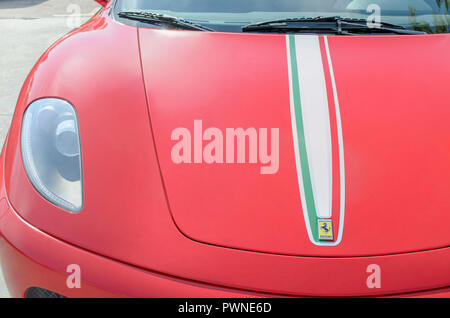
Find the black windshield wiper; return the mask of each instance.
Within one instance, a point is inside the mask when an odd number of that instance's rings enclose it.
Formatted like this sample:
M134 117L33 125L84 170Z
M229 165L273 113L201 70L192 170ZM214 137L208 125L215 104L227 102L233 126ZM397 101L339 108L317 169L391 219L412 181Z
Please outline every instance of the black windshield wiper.
M214 30L204 26L195 23L190 21L185 20L175 17L167 15L148 12L142 11L143 12L127 11L125 12L119 12L118 16L122 18L133 20L145 23L153 24L158 25L169 25L180 29L202 31L214 31Z
M300 32L309 33L313 32L332 33L343 35L348 35L370 33L383 33L406 34L425 34L425 32L410 30L402 26L388 23L381 23L377 26L369 26L366 20L362 19L358 19L342 18L338 16L334 16L330 17L300 18L291 18L268 21L254 24L247 25L242 28L242 32L292 32L296 33Z

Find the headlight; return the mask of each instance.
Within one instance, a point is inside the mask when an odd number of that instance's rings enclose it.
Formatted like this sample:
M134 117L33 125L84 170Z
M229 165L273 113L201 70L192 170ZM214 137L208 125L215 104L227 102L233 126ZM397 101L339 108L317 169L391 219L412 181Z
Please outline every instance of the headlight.
M22 127L21 142L22 156L25 169L32 184L42 196L57 206L72 212L80 212L83 202L80 141L77 117L73 106L63 100L52 98L44 98L31 103L25 112Z

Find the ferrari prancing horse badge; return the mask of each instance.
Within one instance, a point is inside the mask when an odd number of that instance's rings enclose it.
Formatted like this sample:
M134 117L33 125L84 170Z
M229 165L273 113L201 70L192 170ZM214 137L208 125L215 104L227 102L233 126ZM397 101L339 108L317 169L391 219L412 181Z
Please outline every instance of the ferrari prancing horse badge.
M333 229L332 220L328 219L320 219L318 220L319 240L333 241L332 240L334 239L333 234Z

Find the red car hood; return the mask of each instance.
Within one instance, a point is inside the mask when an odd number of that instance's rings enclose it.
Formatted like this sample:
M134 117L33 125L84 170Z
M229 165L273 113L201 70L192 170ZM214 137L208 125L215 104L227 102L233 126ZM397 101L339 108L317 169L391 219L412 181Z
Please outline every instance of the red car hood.
M151 275L167 274L171 277L247 290L293 295L381 295L432 289L448 285L448 249L388 256L347 258L342 256L376 255L425 250L450 245L447 227L449 223L450 137L448 95L444 88L450 69L447 56L450 44L448 35L344 37L307 37L287 38L281 35L231 34L140 29L111 21L105 11L51 47L36 64L23 86L8 136L4 166L5 189L13 209L42 236L46 234L87 251L151 271ZM23 167L20 146L21 123L25 109L34 100L49 96L63 98L76 107L79 122L82 153L84 203L81 213L69 213L49 203L32 186ZM192 145L191 160L203 163L181 163L190 156L178 151L182 135L195 138L194 123L200 120L206 137L226 135L227 129L243 128L260 142L257 153L250 145L233 148L238 160L252 163L209 163L213 157L220 161L220 146L216 154L208 150L211 140ZM27 255L35 260L55 259L55 270L66 275L66 266L58 252L50 248L44 251L4 221L3 228L18 235L17 249L36 251ZM367 291L365 270L369 264L378 264L392 277L384 280L381 289ZM332 241L317 240L318 214L327 221L320 227L334 230ZM105 288L109 290L112 272L105 271ZM100 272L83 271L86 282ZM81 264L77 258L68 255L71 264ZM265 151L267 145L278 145L273 150ZM242 149L251 154L242 159ZM232 158L225 146L223 155ZM205 148L204 152L196 150L199 144Z
M314 256L354 256L381 255L433 249L449 245L448 225L450 206L450 137L448 92L444 87L450 71L447 55L450 45L449 36L298 36L225 34L217 33L160 31L141 29L139 33L146 90L159 162L172 216L179 230L192 240L218 246L276 254ZM231 144L227 130L242 128L248 133L245 145ZM333 229L333 236L326 241L319 235L323 226ZM324 219L333 223L318 223Z

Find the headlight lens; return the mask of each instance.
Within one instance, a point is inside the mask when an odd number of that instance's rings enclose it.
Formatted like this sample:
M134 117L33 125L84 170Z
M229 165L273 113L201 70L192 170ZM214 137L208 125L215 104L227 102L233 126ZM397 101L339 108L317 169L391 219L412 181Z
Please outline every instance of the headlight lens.
M81 159L81 151L77 116L73 107L67 101L53 98L44 98L36 101L29 105L24 115L21 138L22 157L25 169L32 184L42 196L54 204L71 212L80 212L83 203Z

